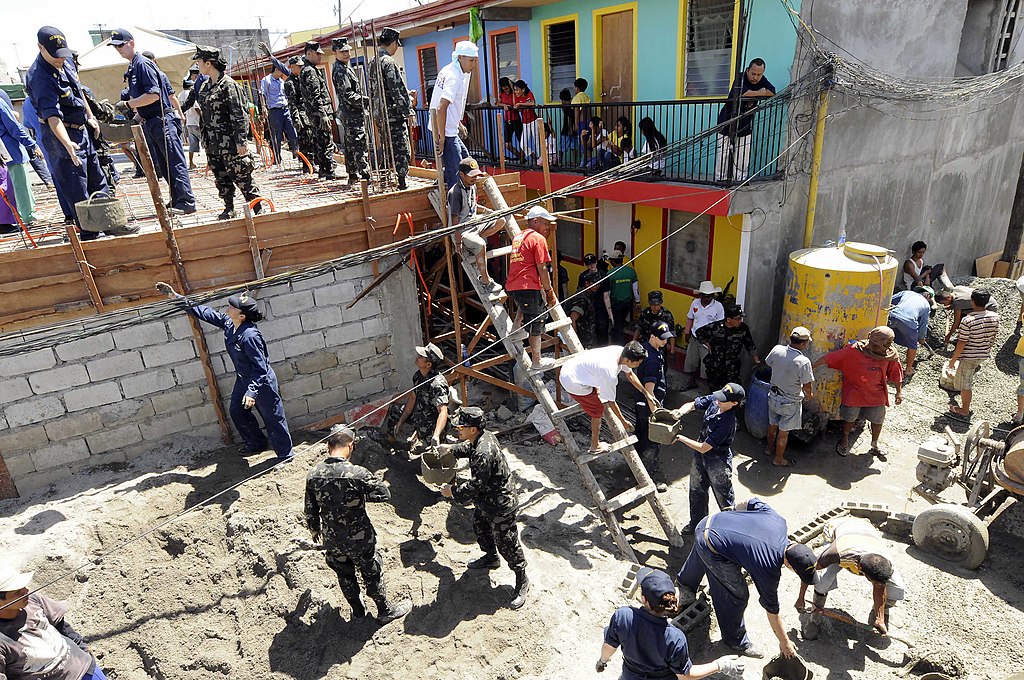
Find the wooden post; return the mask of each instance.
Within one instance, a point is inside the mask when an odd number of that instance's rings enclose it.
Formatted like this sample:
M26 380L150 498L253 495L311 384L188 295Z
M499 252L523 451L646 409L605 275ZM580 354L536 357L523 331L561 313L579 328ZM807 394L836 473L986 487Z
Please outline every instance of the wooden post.
M553 211L553 201L550 197L552 186L550 170L550 161L547 148L547 135L544 126L545 120L542 116L538 121L538 139L540 146L540 154L546 195L545 206L549 211ZM557 240L557 221L552 227L552 256L554 264L553 271L553 288L556 292L556 296L560 299L558 253ZM558 404L562 404L561 383L555 380L556 392L555 399ZM556 359L560 357L561 343L557 340L558 336L556 329L555 355Z
M499 111L497 114L497 121L498 141L499 147L498 152L500 173L505 175L505 144L503 124L503 111Z
M260 280L265 277L263 264L259 250L252 212L247 203L243 207L243 213L246 226L249 247L253 260L256 280Z
M133 125L132 132L135 140L140 163L146 175L148 187L155 206L159 223L164 234L176 281L186 295L191 289L176 240L170 223L167 209L164 204L152 161L141 126ZM212 366L206 339L197 319L191 314L187 314L202 364L210 393L224 441L229 445L233 443L233 438L224 409L218 384Z
M92 302L95 308L98 313L103 313L105 310L104 304L100 295L79 238L75 224L64 225L78 265L81 272Z
M360 179L360 192L364 218L370 231L376 230L376 222L372 214L370 207L368 188L368 180ZM379 265L376 259L371 262L372 273L376 276L379 276ZM372 248L374 244L373 239L369 239Z

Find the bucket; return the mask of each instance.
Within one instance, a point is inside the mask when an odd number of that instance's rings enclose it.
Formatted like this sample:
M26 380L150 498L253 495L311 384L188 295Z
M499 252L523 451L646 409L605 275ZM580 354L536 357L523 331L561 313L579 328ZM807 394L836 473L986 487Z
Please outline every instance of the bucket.
M764 680L773 680L776 678L783 680L811 680L813 677L813 672L808 669L805 663L799 655L789 658L778 656L773 659L766 664L763 670L763 676Z
M426 483L439 486L450 483L457 475L457 459L451 452L440 454L434 449L430 449L421 455L421 475Z
M747 396L744 417L746 429L753 438L763 438L767 436L768 424L768 397L771 386L771 368L763 364L753 372L749 386L746 391Z
M120 230L126 227L128 220L124 205L120 198L112 197L105 197L95 198L99 192L95 192L86 200L75 203L75 209L82 230L93 232L111 232Z
M659 408L653 412L649 419L649 431L648 435L650 440L658 444L667 445L673 444L681 428L681 422L675 412L669 409L663 408Z

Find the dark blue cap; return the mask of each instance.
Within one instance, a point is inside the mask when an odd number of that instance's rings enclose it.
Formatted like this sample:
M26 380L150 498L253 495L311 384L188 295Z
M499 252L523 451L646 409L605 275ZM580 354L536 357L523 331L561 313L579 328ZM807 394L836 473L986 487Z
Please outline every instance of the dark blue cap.
M642 594L649 604L655 606L659 606L664 595L670 593L675 594L675 586L670 576L663 571L654 569L645 574L643 569L638 574Z
M129 41L134 40L134 36L127 29L119 28L112 31L110 38L110 44L113 46L120 46Z
M73 58L73 51L69 48L67 40L63 32L56 28L51 26L43 26L37 33L37 40L52 57L59 58Z

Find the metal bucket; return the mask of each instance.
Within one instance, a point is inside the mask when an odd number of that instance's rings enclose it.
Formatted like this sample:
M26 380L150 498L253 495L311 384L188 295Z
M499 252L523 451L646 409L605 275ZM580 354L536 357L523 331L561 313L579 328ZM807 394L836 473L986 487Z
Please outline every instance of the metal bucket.
M421 475L426 483L440 486L451 482L456 477L458 464L455 456L451 452L440 454L433 448L421 454Z
M79 221L82 230L93 232L107 232L120 230L126 227L128 220L123 201L119 198L113 197L107 197L95 198L99 192L94 192L87 200L76 203L75 208Z
M664 445L669 445L675 443L676 438L681 428L681 422L675 412L669 409L663 408L659 408L653 412L649 419L649 431L648 435L650 440L656 443Z

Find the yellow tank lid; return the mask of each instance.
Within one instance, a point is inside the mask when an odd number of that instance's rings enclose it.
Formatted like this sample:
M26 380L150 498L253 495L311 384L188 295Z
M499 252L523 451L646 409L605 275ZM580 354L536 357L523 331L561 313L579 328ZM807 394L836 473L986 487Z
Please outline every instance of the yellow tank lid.
M816 269L835 272L877 272L880 266L883 270L897 267L898 263L884 248L870 244L849 242L842 247L815 247L794 251L789 257L795 264Z
M871 244L855 242L847 242L844 246L845 255L857 259L861 257L866 257L873 260L873 256L884 262L889 253L885 248Z

